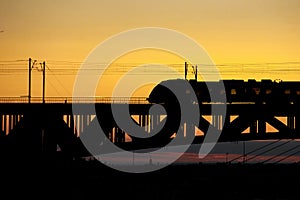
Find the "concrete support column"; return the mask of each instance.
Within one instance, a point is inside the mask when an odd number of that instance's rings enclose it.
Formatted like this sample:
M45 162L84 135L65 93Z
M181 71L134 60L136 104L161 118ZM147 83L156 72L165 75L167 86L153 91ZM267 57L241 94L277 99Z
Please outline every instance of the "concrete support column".
M191 124L185 123L185 128L186 126L185 131L185 137L191 137L195 136L195 125Z
M115 137L115 141L116 143L120 143L125 142L125 132L121 129L117 127L116 126Z
M262 120L258 120L258 133L263 134L267 133L266 132L266 122Z
M212 115L212 124L217 130L221 130L223 128L222 124L223 120L223 116L221 115Z
M255 121L251 123L250 128L250 134L256 134L257 132L257 120L255 120Z
M74 134L75 136L76 134L76 133L74 125L74 117L72 113L70 116L70 127Z
M0 114L0 130L3 131L3 116L4 115Z
M300 113L297 113L295 117L295 126L296 134L300 134Z
M66 115L66 122L69 128L70 126L71 128L70 123L70 115Z
M3 115L3 120L4 118L3 123L3 130L6 136L7 134L7 115Z
M287 125L290 129L294 130L295 128L295 117L293 116L288 116L287 119Z

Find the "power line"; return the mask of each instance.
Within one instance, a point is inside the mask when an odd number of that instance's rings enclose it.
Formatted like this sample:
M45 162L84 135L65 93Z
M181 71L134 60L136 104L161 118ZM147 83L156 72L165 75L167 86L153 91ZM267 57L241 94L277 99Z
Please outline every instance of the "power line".
M270 161L274 159L274 158L278 158L277 157L289 152L300 147L300 145L298 145L296 146L291 148L276 155L272 157L261 162L261 163L265 163Z
M267 147L276 143L280 141L280 139L278 140L276 140L270 143L264 145L253 150L246 153L245 154L245 155L254 153ZM230 163L234 161L242 158L243 157L245 156L243 155L242 155L238 156L238 157L231 160L228 162Z
M216 71L222 75L239 75L243 74L245 75L250 74L248 75L264 74L262 73L280 75L289 73L294 75L300 73L300 62L294 62L290 62L266 63L242 63L220 64L216 64L217 69L209 67L213 65L204 64L206 63L195 64L195 66L198 66L199 71L199 75L215 75ZM86 75L90 75L101 74L105 76L108 75L121 75L140 65L139 63L115 63L108 65L108 63L98 63L94 62L89 63L74 61L59 61L51 60L49 62L51 66L56 66L51 68L51 75L55 76L56 75L62 76L65 75L69 76L73 75L77 75L80 69ZM18 74L27 73L27 70L24 66L24 60L7 60L3 61L0 61L0 75ZM130 73L130 75L174 75L177 73L173 73L158 65L152 64L145 64L139 71ZM170 63L168 64L162 64L168 66L176 71L180 74L184 74L184 63ZM79 68L84 64L85 68ZM190 72L191 76L194 72Z
M73 65L77 65L96 66L106 66L110 65L133 66L147 65L147 63L137 62L117 63L119 62L113 63L95 62L91 62L71 61L53 60L49 60L46 62L50 64L61 65L69 65L67 66ZM197 63L193 63L193 65L210 66L263 66L282 65L300 65L300 61L289 61L287 62L267 62L247 63L221 63L217 64ZM19 62L25 62L28 60L23 60L19 59L21 60L0 60L0 64L6 63ZM160 63L163 65L172 65L183 66L183 63Z
M245 161L248 161L253 159L264 154L265 153L269 152L282 146L285 145L295 139L290 139L292 140L289 140L283 143L279 144L276 146L266 150L262 152L251 157L246 159Z
M52 73L53 75L53 76L61 86L67 93L68 94L70 95L71 94L65 87L61 82L56 76L56 75ZM53 71L48 67L50 66L46 65L47 69L51 72Z
M62 96L55 86L50 82L52 81L48 81L50 80L46 77L46 78L47 81L50 85L56 92L59 96Z
M292 156L296 155L296 154L300 153L300 150L299 150L295 152L282 158L282 159L277 160L275 163L277 163L282 162L282 161L287 159L291 157Z

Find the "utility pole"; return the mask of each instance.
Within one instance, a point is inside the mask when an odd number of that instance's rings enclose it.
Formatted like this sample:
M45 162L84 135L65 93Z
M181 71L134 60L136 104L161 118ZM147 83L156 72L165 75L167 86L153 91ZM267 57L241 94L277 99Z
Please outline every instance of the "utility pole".
M195 78L196 82L197 80L197 64L194 68L193 66Z
M30 57L29 60L29 80L28 84L29 82L28 91L28 102L30 105L31 101L31 72L32 68L31 63L32 59Z
M196 64L196 67L195 78L197 82L198 69L197 71L198 68Z
M45 103L45 60L43 63L43 70L42 68L43 74L43 89L42 98L42 102Z
M188 65L186 61L185 63L185 81L187 79L188 67Z

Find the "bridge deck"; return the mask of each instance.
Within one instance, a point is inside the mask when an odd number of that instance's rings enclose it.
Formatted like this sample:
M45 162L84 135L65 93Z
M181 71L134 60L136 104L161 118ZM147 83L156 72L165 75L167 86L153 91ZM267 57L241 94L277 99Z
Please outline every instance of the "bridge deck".
M93 104L97 111L106 110L111 109L111 103L70 103L46 103L45 104L39 103L0 103L0 114L23 114L28 112L43 111L55 112L59 114L92 114L90 109ZM259 104L243 103L233 103L231 104L226 104L227 113L231 115L247 114L262 113L267 113L271 115L280 116L287 116L292 115L294 116L300 113L300 109L299 105L295 104L284 104L280 106L276 105ZM119 107L129 106L131 114L148 114L150 108L153 104L145 103L140 104L136 103L131 104L119 103L114 103L114 106L121 106ZM212 104L201 104L200 107L200 115L211 115L211 108ZM218 112L218 107L224 107L224 104L214 104L216 112ZM77 108L83 108L81 109L76 109L78 113L73 113L72 107L76 104ZM213 113L218 114L220 113Z

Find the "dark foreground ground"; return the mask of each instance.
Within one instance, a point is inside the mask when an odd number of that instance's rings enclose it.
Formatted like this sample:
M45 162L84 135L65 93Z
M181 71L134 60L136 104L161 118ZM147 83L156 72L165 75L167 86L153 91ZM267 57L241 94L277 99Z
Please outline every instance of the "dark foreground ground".
M120 172L102 165L97 161L78 161L62 161L55 163L43 163L29 164L25 162L17 162L12 165L6 165L1 171L1 199L26 198L31 199L35 198L40 199L136 199L142 200L155 199L228 199L232 200L237 199L300 199L300 164L277 165L249 164L206 164L184 165L172 165L154 172L135 174Z

